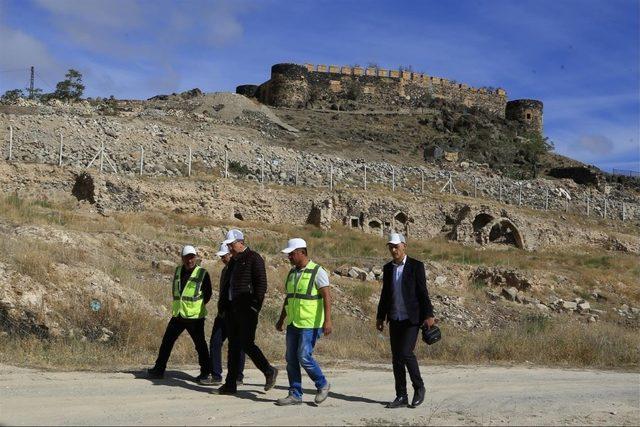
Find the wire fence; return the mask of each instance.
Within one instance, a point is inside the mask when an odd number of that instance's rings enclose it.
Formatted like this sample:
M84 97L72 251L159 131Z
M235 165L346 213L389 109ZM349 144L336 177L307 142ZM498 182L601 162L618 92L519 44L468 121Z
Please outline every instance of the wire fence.
M612 174L614 175L630 177L636 178L640 178L640 173L639 171L627 170L613 168L612 170Z
M18 139L12 126L9 126L8 142L4 158L12 163L17 161L94 169L104 173L123 174L131 176L212 176L253 181L262 186L271 183L331 190L348 189L401 191L424 196L435 193L442 193L494 200L504 204L521 206L539 210L561 212L626 221L640 219L640 203L620 193L615 197L588 188L568 189L555 185L550 181L540 179L520 181L499 177L478 176L470 171L451 171L436 168L400 166L382 162L368 162L301 154L293 155L289 151L280 153L270 148L249 144L240 144L229 150L224 144L209 144L196 147L186 146L181 150L158 148L149 142L137 148L91 143L81 140L68 141L62 132L37 137L26 132Z

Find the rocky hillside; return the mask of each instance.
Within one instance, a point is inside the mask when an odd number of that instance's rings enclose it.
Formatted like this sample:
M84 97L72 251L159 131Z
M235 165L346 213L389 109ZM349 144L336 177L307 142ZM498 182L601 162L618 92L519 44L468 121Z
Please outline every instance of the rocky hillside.
M507 350L532 328L544 336L559 336L567 346L555 361L540 359L541 363L574 363L587 366L616 366L634 363L628 354L615 348L635 348L639 314L640 197L631 187L599 181L586 185L567 179L542 177L524 182L510 179L487 164L462 159L425 164L422 151L406 135L423 138L427 130L449 125L444 110L426 112L422 115L375 112L273 110L238 95L190 93L143 101L101 102L44 105L27 102L0 108L4 141L13 133L11 158L0 161L0 232L2 244L0 259L0 338L12 352L0 353L2 360L33 353L33 346L83 343L108 359L105 345L119 349L117 363L139 363L153 357L167 314L168 301L166 289L181 244L194 243L200 248L203 264L216 275L220 266L211 254L229 226L246 230L250 244L265 254L271 285L262 321L273 322L281 305L280 285L289 266L278 250L294 234L306 238L313 248L312 256L332 271L337 313L342 329L324 351L342 358L378 358L387 350L383 342L370 327L380 286L380 269L387 258L383 235L392 228L409 234L411 254L426 261L429 284L440 321L454 338L434 352L444 360L464 361L480 353L485 360L520 360ZM615 343L598 347L596 359L584 359L581 348L568 345L606 331ZM266 346L281 339L271 329L263 338ZM451 172L455 178L455 189L441 191ZM367 167L368 188L363 189L363 167ZM462 113L451 117L451 124L465 119ZM499 331L515 331L517 336L506 336ZM191 354L184 346L180 358Z

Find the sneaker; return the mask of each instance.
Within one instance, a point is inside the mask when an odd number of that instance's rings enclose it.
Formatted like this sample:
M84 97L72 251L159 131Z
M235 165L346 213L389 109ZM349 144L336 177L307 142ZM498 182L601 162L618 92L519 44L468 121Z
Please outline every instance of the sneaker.
M293 395L291 392L287 397L278 399L276 402L276 405L281 406L295 405L302 404L302 399Z
M164 378L164 371L161 370L155 367L153 368L147 369L147 378L152 379L160 379Z
M243 379L239 379L236 381L236 385L242 385L244 384Z
M213 390L212 393L222 395L233 395L237 393L237 389L229 387L227 384L224 384L216 390Z
M327 384L322 388L317 390L317 392L314 401L317 404L324 402L327 398L329 394L330 389L330 385L327 381Z
M223 380L222 377L213 377L212 375L212 382L215 386L216 385L222 384Z
M275 386L277 376L279 371L277 368L273 367L271 369L271 373L267 375L266 376L266 380L264 388L265 392L271 389Z
M210 386L216 384L213 379L211 375L206 374L202 374L197 377L196 378L196 382L201 385L205 385Z

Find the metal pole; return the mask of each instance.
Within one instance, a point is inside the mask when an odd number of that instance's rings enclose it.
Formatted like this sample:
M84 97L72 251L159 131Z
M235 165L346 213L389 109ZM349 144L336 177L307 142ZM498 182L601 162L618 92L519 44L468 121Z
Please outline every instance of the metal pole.
M589 216L590 214L590 192L588 192L586 198L586 215Z
M100 156L100 170L101 174L103 172L104 156L104 142L101 143Z
M449 194L452 194L453 192L453 184L451 172L449 172Z
M606 197L605 196L604 203L604 207L603 218L606 218L607 216L607 209L608 205Z
M365 163L364 168L364 189L366 192L367 188L367 167Z
M330 167L330 190L333 191L333 165L331 162Z
M59 158L58 165L61 166L62 166L63 156L63 134L61 130L60 132L60 137L59 154Z
M502 202L502 183L501 179L498 180L499 188L499 202Z
M191 147L189 147L188 164L188 175L190 178L191 174L192 158L192 151Z
M622 221L624 222L626 219L626 213L625 204L626 203L622 202Z
M392 191L395 191L395 169L396 168L392 167Z
M140 164L140 168L139 173L141 177L143 175L144 163L144 149L141 145L141 151Z
M298 185L298 181L299 167L298 163L296 163L295 176L295 183L296 187Z
M424 193L424 171L421 170L421 193Z
M264 157L262 157L261 160L261 187L264 187Z
M10 128L9 147L8 160L10 161L12 158L12 153L13 135L13 128L12 126L8 127Z
M550 189L546 188L545 201L545 210L548 210L549 206L549 190Z
M518 198L519 205L522 205L522 183L519 183L519 200Z
M477 177L474 177L474 198L477 198Z
M229 151L225 150L225 157L224 174L224 178L228 178L228 152Z

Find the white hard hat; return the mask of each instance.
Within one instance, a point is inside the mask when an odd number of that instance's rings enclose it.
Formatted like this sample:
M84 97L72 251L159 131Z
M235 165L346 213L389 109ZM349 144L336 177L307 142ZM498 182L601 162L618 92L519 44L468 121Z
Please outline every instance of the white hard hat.
M406 243L405 237L402 234L398 233L390 233L389 235L389 239L388 243L391 244L395 244Z
M230 253L228 248L227 244L223 243L220 246L218 253L217 251L215 256L222 257L225 255Z
M181 254L183 257L191 254L196 255L197 255L197 251L196 251L195 247L194 247L190 245L185 245L182 250Z
M234 242L238 240L244 240L244 238L243 234L240 230L236 229L230 229L226 235L226 239L223 242L223 244L229 244Z
M295 238L288 240L287 247L280 252L287 254L291 252L296 249L305 248L307 247L306 241L300 238Z

